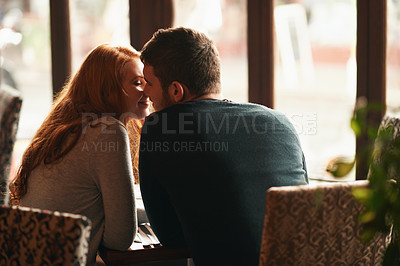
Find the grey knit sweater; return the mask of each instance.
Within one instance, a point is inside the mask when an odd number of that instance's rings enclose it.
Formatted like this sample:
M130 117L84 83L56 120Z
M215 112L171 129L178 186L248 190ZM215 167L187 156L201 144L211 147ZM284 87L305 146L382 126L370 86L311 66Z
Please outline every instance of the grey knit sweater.
M127 130L122 123L114 118L107 116L96 120L83 128L82 136L72 150L58 163L50 165L41 165L32 172L28 180L27 194L22 197L20 204L24 206L85 215L91 220L92 224L88 258L88 265L95 265L96 252L100 244L112 249L122 250L128 248L132 243L137 227L137 222L133 184L133 175Z

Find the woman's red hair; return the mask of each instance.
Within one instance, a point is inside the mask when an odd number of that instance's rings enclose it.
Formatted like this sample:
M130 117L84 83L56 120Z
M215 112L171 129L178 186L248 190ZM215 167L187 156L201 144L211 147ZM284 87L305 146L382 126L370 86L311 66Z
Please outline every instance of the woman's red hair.
M89 122L100 117L104 114L113 114L118 120L127 109L125 98L127 93L123 90L122 82L123 68L126 63L130 62L135 58L139 58L140 54L134 49L129 47L113 46L106 44L98 46L89 53L73 78L65 85L63 89L57 97L51 111L33 138L30 144L23 155L22 162L15 177L10 184L10 188L11 204L18 205L21 197L26 194L27 188L27 181L32 171L42 163L47 164L55 163L61 159L74 147L81 135L83 127ZM139 122L133 125L140 126Z

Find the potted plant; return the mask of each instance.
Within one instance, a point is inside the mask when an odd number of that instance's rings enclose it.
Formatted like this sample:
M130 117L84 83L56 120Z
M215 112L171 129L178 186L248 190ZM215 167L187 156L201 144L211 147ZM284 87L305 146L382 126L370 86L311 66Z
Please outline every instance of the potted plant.
M382 122L379 128L366 128L365 118L365 114L372 109L376 110L377 106L369 105L365 103L358 104L351 121L351 126L357 137L364 129L370 137L375 139L373 147L365 147L369 160L369 171L368 175L369 185L366 189L355 189L352 194L366 207L358 219L363 226L361 237L363 241L368 241L372 240L376 233L391 234L390 242L385 252L383 260L383 265L400 265L400 119L386 117ZM355 164L355 159L349 162L339 159L335 159L326 170L336 177L341 177L347 174Z

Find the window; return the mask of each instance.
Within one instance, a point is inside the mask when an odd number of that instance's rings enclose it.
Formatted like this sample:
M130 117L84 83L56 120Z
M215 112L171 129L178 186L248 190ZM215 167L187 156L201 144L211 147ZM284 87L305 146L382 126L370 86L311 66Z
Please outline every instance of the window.
M399 116L400 112L400 75L398 74L400 71L400 0L387 0L387 60L387 75L386 82L387 91L386 95L387 107L387 111L388 115L395 115Z
M221 57L221 72L222 92L225 98L235 101L242 102L248 102L248 96L247 43L247 23L246 0L174 0L175 16L174 26L184 26L194 28L205 33L215 42Z
M356 43L356 25L357 21L355 1L331 0L327 1L311 0L305 1L275 1L274 14L276 46L275 55L275 108L289 116L298 132L306 158L310 175L314 178L328 178L325 168L330 159L338 156L353 157L355 153L355 136L350 127L350 121L355 103L357 74L356 69L355 47ZM354 180L354 171L348 178Z
M0 11L1 47L2 86L10 86L15 88L20 91L23 99L18 132L17 139L31 139L48 113L52 102L51 73L51 62L49 18L49 4L40 0L24 1L4 1L0 1Z
M340 155L350 156L354 154L354 136L349 126L349 122L355 102L355 86L357 86L357 94L379 102L385 94L385 84L389 112L393 110L398 112L400 104L399 56L399 0L378 1L374 0L275 0L275 46L274 55L275 89L269 83L272 71L268 64L257 64L270 56L271 48L265 49L271 30L265 26L266 16L271 10L272 2L255 0L175 0L175 26L181 25L193 27L207 32L216 43L222 57L222 79L224 96L235 101L247 101L249 92L254 101L264 103L270 94L263 92L275 90L275 108L287 114L292 120L299 133L311 174L323 175L326 162L332 157ZM49 3L38 0L0 0L0 22L2 27L12 27L16 33L15 44L1 45L2 65L13 77L24 98L18 134L19 139L30 139L49 111L52 99L49 21ZM128 13L129 7L128 0L98 0L95 4L88 0L70 0L73 66L74 73L88 51L101 42L128 44ZM386 84L381 83L384 70L382 45L385 41L382 18L387 19ZM248 79L248 69L254 66L262 71ZM363 56L358 56L358 72L354 58L355 50ZM253 32L247 35L247 23L250 19L254 27L248 29ZM146 11L151 13L140 16L140 20L152 17L151 10ZM249 45L257 44L256 49L247 49L247 38ZM364 143L357 138L357 149ZM362 41L355 42L355 35ZM253 52L249 59L246 52ZM6 82L4 71L2 83ZM146 28L144 23L137 26ZM248 86L252 81L256 86Z
M105 43L124 45L130 45L129 32L129 4L128 0L100 0L96 1L86 0L70 0L70 14L71 36L72 64L72 73L76 73L77 69L82 63L87 54L94 48L100 44Z
M16 89L20 92L23 99L21 110L18 130L11 163L11 171L10 178L12 178L18 167L23 153L31 139L47 115L51 107L52 101L51 70L50 32L49 23L49 3L41 0L21 1L14 1L0 0L0 42L2 77L1 82L1 86L9 86Z

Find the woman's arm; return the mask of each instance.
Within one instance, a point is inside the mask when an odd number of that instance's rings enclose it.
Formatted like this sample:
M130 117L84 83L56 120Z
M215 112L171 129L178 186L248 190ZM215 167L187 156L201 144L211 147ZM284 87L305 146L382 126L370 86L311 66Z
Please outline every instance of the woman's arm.
M127 130L123 125L116 122L106 127L99 136L96 144L97 148L93 154L91 162L98 180L99 187L103 200L105 218L102 245L108 248L119 250L124 250L131 246L137 230L137 217L136 213L133 175Z

